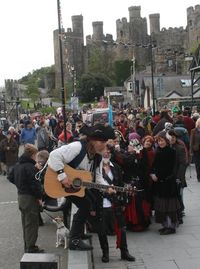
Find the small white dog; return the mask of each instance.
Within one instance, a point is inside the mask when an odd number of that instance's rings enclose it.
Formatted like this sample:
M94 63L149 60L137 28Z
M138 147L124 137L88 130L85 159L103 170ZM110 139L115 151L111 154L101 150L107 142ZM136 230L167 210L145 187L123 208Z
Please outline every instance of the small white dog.
M61 217L57 217L55 218L54 218L53 222L57 225L56 238L56 247L58 247L62 245L64 245L64 249L68 248L67 247L67 240L69 233L69 231L65 226L63 222L63 219Z

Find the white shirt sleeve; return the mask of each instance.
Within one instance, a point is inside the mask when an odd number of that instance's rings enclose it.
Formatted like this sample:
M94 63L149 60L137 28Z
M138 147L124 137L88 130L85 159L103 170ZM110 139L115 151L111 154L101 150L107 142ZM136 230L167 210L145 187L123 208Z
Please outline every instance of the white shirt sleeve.
M50 153L48 161L48 165L55 171L58 171L64 168L64 165L69 163L70 162L80 153L82 146L80 142L78 141L65 145L61 146L61 147L54 150Z

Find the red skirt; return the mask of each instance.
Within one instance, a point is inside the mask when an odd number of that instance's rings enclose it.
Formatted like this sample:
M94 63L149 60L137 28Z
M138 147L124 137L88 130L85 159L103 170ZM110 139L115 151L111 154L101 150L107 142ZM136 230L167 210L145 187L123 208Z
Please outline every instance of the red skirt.
M127 206L125 210L125 215L127 227L128 230L134 231L136 232L143 231L150 225L151 221L150 222L151 214L151 207L149 202L144 199L142 199L139 197L136 196L132 198L130 202Z

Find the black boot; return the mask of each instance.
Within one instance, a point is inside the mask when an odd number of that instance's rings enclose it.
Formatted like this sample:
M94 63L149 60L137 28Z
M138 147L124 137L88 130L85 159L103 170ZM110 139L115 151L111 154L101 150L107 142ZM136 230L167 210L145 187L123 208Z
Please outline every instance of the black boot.
M103 253L102 260L103 263L108 263L109 261L109 250L107 249L103 249Z
M121 250L121 259L124 260L129 261L133 261L131 262L135 261L135 257L134 257L131 255L130 254L128 250Z
M135 257L134 257L131 255L129 253L127 244L126 229L124 226L121 230L121 241L120 245L121 255L121 259L124 260L131 261L135 261Z
M103 255L102 258L102 262L107 263L109 262L109 247L107 237L106 235L98 234L98 236L99 240Z
M84 251L91 250L94 248L91 245L87 244L80 239L70 239L69 244L69 249L71 250L75 250Z

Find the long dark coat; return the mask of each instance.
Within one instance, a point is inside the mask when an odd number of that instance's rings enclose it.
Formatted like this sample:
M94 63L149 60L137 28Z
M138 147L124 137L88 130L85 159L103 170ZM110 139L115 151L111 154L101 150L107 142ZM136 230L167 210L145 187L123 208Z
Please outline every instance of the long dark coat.
M6 138L2 140L0 144L0 148L5 155L5 164L8 166L15 165L18 160L18 145L16 141L12 138L9 141L8 138Z
M158 179L158 181L154 183L154 189L155 193L158 197L163 198L177 197L178 195L178 191L176 181L175 169L176 161L176 151L168 146L167 146L163 148L158 147L156 153L152 168L152 173L156 175Z

